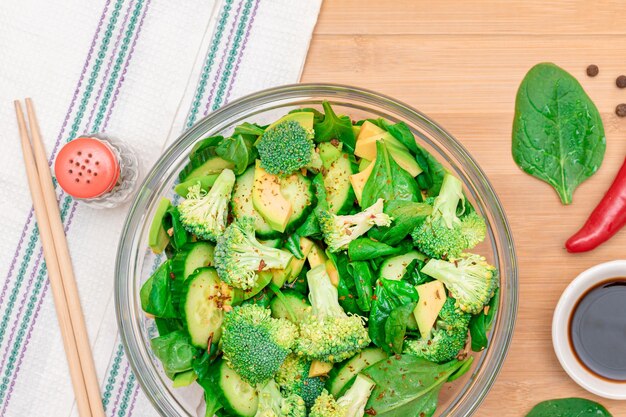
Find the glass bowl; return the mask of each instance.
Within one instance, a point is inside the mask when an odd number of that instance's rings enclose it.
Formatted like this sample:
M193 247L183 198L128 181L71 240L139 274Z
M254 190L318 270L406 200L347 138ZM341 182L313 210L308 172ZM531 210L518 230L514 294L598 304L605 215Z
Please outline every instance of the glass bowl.
M235 126L245 121L268 124L296 107L312 107L320 109L322 100L328 100L338 114L348 114L354 119L376 118L382 117L392 122L405 121L413 131L419 143L432 153L452 172L464 181L468 198L487 221L487 240L475 251L486 256L500 271L501 296L498 315L490 336L489 348L476 355L472 370L453 383L445 385L441 392L436 416L469 416L475 412L493 384L505 358L512 336L517 311L518 275L512 235L502 207L492 187L481 169L460 143L428 117L407 105L375 92L339 85L301 84L274 88L250 95L233 102L212 113L182 135L162 156L147 175L128 214L119 244L116 267L115 288L117 318L124 346L134 372L144 391L160 414L167 417L204 415L202 396L198 387L174 388L150 350L149 339L156 336L154 322L143 313L140 306L139 289L162 260L150 251L147 244L148 229L159 199L163 196L173 198L173 187L192 147L196 141L210 135L230 135Z

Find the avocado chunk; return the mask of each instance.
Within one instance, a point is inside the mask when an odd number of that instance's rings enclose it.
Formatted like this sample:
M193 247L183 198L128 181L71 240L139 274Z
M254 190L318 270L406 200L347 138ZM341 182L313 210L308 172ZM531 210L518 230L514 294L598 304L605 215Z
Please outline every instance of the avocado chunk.
M265 171L260 165L260 161L256 161L254 180L252 191L252 200L254 208L265 220L269 224L271 228L280 232L284 232L293 211L292 204L281 194L281 182L280 178Z
M159 202L152 221L149 232L149 246L155 254L160 254L169 243L170 237L163 226L163 219L167 210L171 207L171 201L163 196Z
M373 161L376 157L376 142L380 140L384 141L390 154L398 164L402 168L408 172L414 177L420 174L422 171L417 162L408 149L399 141L388 132L384 132L367 137L360 135L357 141L355 151L355 155Z
M333 364L331 363L322 362L318 360L314 360L311 364L309 371L309 378L325 375L333 368Z
M186 198L190 187L195 186L199 181L201 189L205 192L208 192L215 182L219 174L211 174L209 175L191 179L181 183L175 186L174 191L179 195Z
M373 170L375 163L370 163L364 170L356 174L350 175L350 181L359 205L361 204L361 201L363 189L370 175Z
M319 154L323 162L324 168L329 169L333 163L343 155L342 148L342 144L340 141L336 146L330 142L323 142L318 145Z
M419 300L414 310L414 315L418 328L423 339L429 338L433 327L441 309L446 301L447 297L444 285L439 281L432 281L415 287L419 296Z
M357 137L357 142L365 138L384 133L386 131L373 123L369 121L365 121L361 126L361 128Z
M313 268L321 264L325 263L328 258L327 257L322 248L318 244L314 244L311 248L308 255L307 254L307 259L309 263L310 268Z
M281 123L288 121L295 121L299 123L302 127L308 131L312 131L314 122L314 115L312 112L304 111L289 113L270 125L268 127L266 130L269 130Z

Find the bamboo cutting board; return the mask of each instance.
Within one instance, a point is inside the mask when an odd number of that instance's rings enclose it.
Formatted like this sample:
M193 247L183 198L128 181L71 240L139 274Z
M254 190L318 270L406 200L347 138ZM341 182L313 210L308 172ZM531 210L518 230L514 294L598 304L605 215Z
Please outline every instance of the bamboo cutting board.
M587 1L543 0L427 1L325 0L314 36L302 81L343 83L376 90L410 104L436 120L464 144L485 171L503 203L513 231L519 263L520 303L513 343L501 373L477 415L487 417L524 416L535 403L545 399L578 396L600 401L616 416L626 416L626 403L601 399L579 388L561 368L553 352L551 340L551 317L561 292L579 272L597 263L626 257L626 230L592 253L570 255L563 248L565 240L582 225L608 187L626 155L626 118L619 118L614 114L615 105L626 102L626 90L615 87L615 77L626 72L626 2L618 0ZM515 96L519 83L530 67L542 61L551 61L565 68L579 80L602 113L607 137L607 150L604 162L598 173L577 189L572 206L563 207L552 187L520 171L511 158L511 131ZM598 64L601 73L595 78L586 77L585 70L588 64Z

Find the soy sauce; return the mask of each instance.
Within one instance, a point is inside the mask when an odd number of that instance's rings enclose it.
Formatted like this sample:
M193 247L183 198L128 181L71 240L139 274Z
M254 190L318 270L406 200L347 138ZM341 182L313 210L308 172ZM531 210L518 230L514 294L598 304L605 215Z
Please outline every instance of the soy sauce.
M626 382L626 278L614 278L597 285L588 290L577 302L569 322L569 336L572 349L579 362L591 373L602 378L615 382Z

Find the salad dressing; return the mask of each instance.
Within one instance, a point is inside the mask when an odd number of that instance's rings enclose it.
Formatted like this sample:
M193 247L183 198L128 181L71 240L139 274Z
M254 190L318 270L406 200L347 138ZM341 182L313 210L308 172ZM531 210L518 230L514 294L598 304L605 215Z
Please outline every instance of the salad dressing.
M569 327L569 340L576 357L583 367L596 376L614 382L626 382L626 278L614 278L600 283L588 290L578 301L570 318Z

